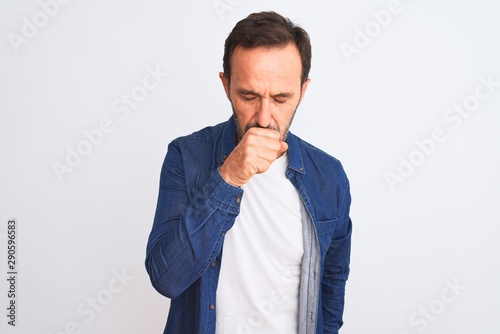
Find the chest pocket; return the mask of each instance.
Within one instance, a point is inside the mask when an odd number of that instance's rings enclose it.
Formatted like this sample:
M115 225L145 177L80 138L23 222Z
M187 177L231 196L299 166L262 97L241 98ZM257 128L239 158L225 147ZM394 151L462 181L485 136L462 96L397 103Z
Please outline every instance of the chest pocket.
M316 230L317 234L333 233L337 225L337 217L333 218L335 219L330 220L326 220L320 221L316 223Z

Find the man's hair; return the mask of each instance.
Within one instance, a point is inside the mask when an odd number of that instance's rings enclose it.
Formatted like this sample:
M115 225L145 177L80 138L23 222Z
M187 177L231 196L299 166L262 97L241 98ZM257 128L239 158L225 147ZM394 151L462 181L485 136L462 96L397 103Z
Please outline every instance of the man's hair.
M223 61L223 67L224 73L229 83L231 72L231 60L235 46L240 46L246 49L255 48L260 46L264 46L268 48L277 47L285 47L291 43L296 45L300 54L302 65L301 85L308 79L311 63L311 46L309 36L306 31L288 19L273 11L266 12L254 13L237 23L227 38L225 42Z

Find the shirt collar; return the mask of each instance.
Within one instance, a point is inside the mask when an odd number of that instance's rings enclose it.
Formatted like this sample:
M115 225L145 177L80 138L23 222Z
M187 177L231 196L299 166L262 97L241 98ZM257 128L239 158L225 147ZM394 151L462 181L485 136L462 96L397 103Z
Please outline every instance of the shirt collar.
M231 116L224 126L222 140L220 164L222 164L229 155L234 149L236 145L236 127L235 123L234 116Z
M296 171L300 173L305 174L305 170L300 150L298 137L297 137L289 131L287 137L286 141L288 145L288 157L289 159L288 168Z

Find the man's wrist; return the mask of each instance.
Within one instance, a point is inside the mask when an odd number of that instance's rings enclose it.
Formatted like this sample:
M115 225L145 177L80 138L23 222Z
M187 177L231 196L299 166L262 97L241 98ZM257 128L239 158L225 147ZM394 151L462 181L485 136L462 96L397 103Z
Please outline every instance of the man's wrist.
M225 168L223 167L225 166L221 166L220 168L219 166L219 173L224 181L230 185L234 187L240 188L242 184L239 184L233 181L229 175L229 174Z

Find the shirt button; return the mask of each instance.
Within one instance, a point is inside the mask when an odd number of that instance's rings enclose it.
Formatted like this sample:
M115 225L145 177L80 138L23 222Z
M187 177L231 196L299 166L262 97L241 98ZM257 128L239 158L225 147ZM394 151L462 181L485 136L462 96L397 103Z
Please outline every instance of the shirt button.
M238 197L236 199L236 203L240 203L241 199L242 198Z
M221 237L224 237L225 236L225 232L222 232L221 235Z
M215 309L215 305L214 304L210 304L209 306L210 310L214 310Z
M217 265L217 261L216 263L215 261L211 263L211 266L214 267Z

